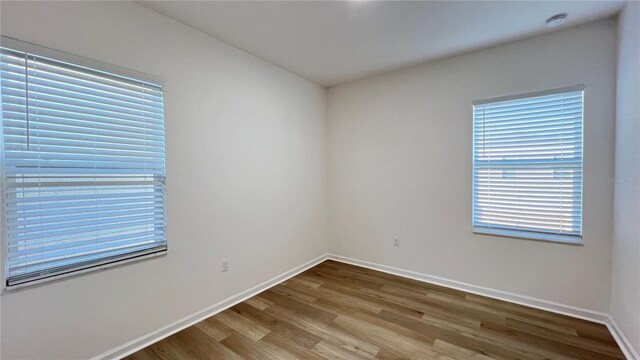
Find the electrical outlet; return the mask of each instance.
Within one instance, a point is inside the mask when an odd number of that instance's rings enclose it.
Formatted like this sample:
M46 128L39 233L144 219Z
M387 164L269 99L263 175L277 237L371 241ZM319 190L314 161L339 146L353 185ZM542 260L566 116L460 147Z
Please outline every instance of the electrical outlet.
M400 238L398 237L394 237L394 246L396 247L400 247Z
M229 268L229 266L228 259L223 259L222 262L222 272L227 272Z

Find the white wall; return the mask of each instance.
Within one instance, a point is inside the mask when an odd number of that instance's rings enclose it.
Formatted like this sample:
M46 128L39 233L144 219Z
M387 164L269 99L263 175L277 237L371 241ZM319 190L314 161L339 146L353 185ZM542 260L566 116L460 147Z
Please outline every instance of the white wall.
M389 73L329 88L327 112L329 123L329 250L337 254L473 284L604 312L609 308L613 186L605 180L613 174L616 47L616 23L611 19ZM471 232L472 100L585 83L584 246L578 246L475 234ZM401 237L399 249L393 246L393 236Z
M134 3L112 2L3 2L1 6L1 34L161 77L165 82L168 219L169 254L165 257L2 294L2 355L4 359L83 358L94 356L161 327L313 259L326 251L326 150L325 89ZM222 258L230 258L230 272L222 274L220 270Z
M613 262L611 304L611 314L629 339L636 351L640 351L640 2L629 2L619 17L618 32L618 49L616 123L615 176L617 181L615 187Z

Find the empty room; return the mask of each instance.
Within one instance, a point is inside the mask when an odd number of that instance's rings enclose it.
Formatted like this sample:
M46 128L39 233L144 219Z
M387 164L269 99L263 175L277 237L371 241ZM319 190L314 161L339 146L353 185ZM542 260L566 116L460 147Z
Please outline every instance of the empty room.
M640 1L240 1L0 1L0 360L180 360L184 359L435 360L640 360Z

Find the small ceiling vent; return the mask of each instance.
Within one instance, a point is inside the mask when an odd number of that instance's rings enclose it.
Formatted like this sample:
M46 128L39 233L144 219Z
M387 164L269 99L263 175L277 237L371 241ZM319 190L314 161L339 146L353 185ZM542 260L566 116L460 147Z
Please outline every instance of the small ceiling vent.
M565 22L568 15L567 13L561 13L555 15L551 17L546 20L546 26L549 28L557 27Z

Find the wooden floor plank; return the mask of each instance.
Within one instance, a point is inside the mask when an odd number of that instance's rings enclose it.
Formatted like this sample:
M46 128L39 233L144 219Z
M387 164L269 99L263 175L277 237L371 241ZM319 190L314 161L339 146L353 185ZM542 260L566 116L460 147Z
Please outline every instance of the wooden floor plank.
M221 343L222 344L245 359L250 360L279 359L285 360L296 359L295 355L292 354L283 349L270 344L271 343L258 341L258 342L252 340L239 333L235 333L224 339Z
M557 354L556 357L560 357L561 353L563 357L570 358L576 358L586 360L593 359L611 360L623 358L622 353L617 350L608 349L603 347L591 347L599 350L601 352L595 352L590 349L579 346L573 341L567 340L572 338L564 334L550 331L546 329L535 334L531 331L524 331L511 327L495 324L482 324L482 328L491 330L492 334L501 334L508 338L511 342L530 345L528 346L538 348ZM554 337L552 333L556 333Z
M158 359L167 360L175 360L190 359L191 357L185 348L183 350L181 343L178 341L176 336L172 336L167 338L153 344L149 347L156 355Z
M317 354L329 360L365 360L371 358L362 356L362 354L358 354L338 345L328 341L324 340L315 345L312 351Z
M433 346L434 350L455 359L466 360L495 360L495 359L477 352L468 349L452 344L446 342L439 339L436 339Z
M273 316L263 311L242 303L234 306L234 310L240 314L253 320L271 330L271 333L276 333L294 342L300 346L310 349L318 342L323 339L321 337L298 327L288 322Z
M515 320L507 319L506 325L510 328L521 331L525 333L557 341L568 345L617 358L623 358L621 350L615 343L603 342L586 337L580 336L573 336L561 333L554 332L538 326Z
M272 332L261 339L260 342L266 342L282 349L294 355L297 359L314 360L326 360L326 358L317 354L311 350L306 348L295 342L283 336L276 332Z
M316 319L308 317L302 314L297 314L279 306L272 306L264 310L267 312L285 320L295 325L319 336L325 339L329 339L333 343L341 347L364 357L374 356L380 349L379 347L353 335L337 327L333 324L327 324Z
M204 332L198 328L192 326L177 333L173 336L177 341L181 349L192 358L196 359L211 360L222 359L237 360L241 360L241 357L220 343L215 341Z
M392 312L382 311L379 317L388 321L408 328L420 333L433 334L436 338L459 346L497 359L531 359L534 358L513 350L498 343L493 343L485 341L469 335L477 327L465 327L466 331L457 331L460 329L452 329L445 326L437 326L430 321L437 319L437 321L445 321L452 324L462 324L458 322L449 321L445 318L439 318L430 315L425 319L418 321L401 316Z
M258 340L270 332L270 330L251 320L241 315L232 309L228 309L216 315L216 319L243 335L254 341Z
M219 321L216 317L211 317L193 325L198 328L219 342L225 338L233 333L232 329L223 323Z
M340 315L335 321L339 327L351 333L393 353L403 357L415 359L423 359L436 358L437 354L432 350L431 343L426 339L422 338L418 338L385 326L379 322L369 321L362 318L357 318Z
M255 296L244 301L246 303L259 309L262 310L274 304L271 302L258 296Z
M238 359L307 359L311 360L352 359L404 360L411 359L455 360L504 360L511 359L534 360L622 360L624 356L606 326L580 319L481 296L334 261L328 260L235 306L179 332L129 356L127 360Z
M264 297L278 305L284 307L293 312L311 317L326 323L331 323L335 319L337 315L323 310L312 305L307 304L286 296L281 295L270 289L263 293Z

